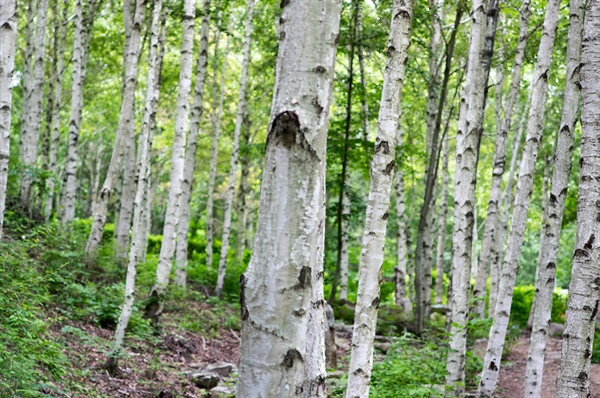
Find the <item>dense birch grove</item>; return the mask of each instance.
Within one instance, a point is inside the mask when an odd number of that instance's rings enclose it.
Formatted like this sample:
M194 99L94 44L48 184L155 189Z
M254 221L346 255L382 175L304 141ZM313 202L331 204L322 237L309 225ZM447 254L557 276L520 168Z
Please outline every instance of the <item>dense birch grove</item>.
M72 396L193 397L600 397L600 278L598 274L600 118L600 7L597 0L284 0L280 2L243 0L0 0L0 397Z

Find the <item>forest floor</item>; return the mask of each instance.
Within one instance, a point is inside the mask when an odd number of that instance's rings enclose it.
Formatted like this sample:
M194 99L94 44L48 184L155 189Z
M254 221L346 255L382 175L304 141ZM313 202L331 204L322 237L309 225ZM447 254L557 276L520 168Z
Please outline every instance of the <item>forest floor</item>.
M523 397L526 368L529 344L529 334L527 333L522 335L512 347L500 370L500 377L498 391L498 398L519 398ZM562 344L562 338L558 337L550 337L547 341L546 354L542 387L542 398L554 398L556 390L556 382L560 364ZM592 364L590 374L591 375L590 398L600 398L600 364Z

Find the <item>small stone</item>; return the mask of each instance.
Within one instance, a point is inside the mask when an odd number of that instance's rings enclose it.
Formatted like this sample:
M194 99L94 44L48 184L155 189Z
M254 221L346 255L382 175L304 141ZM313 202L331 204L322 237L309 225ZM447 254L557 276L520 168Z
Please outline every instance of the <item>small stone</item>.
M210 392L210 398L228 398L233 397L235 396L235 392L232 388L225 386L218 386L216 387L211 389Z
M220 379L217 374L205 372L197 373L192 375L192 379L195 384L200 388L209 389L216 387Z
M216 373L221 376L225 377L229 376L232 372L234 370L235 366L234 364L224 362L220 362L220 363L211 364L206 367L206 371Z

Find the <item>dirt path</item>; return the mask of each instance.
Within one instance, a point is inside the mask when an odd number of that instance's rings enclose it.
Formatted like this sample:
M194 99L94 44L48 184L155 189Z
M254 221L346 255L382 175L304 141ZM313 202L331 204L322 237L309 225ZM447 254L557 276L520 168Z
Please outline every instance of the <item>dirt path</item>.
M510 349L510 353L505 360L500 372L500 377L497 398L523 398L524 386L529 340L529 336L521 336L515 345ZM542 398L554 398L556 390L556 381L560 364L562 341L560 338L549 338L547 342L547 349L542 387ZM591 384L590 386L591 398L600 398L600 365L596 364L591 367Z

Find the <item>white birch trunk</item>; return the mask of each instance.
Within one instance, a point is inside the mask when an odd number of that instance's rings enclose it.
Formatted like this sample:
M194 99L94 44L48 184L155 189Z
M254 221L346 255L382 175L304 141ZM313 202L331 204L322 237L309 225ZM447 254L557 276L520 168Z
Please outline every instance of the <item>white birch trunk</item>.
M200 120L203 113L203 103L208 57L208 43L210 16L210 0L204 0L203 7L203 12L199 53L197 64L194 100L191 110L190 123L190 128L185 156L184 172L182 184L182 191L179 214L179 223L177 227L176 267L175 272L175 283L180 286L185 288L187 275L188 251L188 234L190 219L190 205L193 181L193 175L196 164L196 155L198 143L198 136L200 129Z
M526 225L528 209L533 186L533 178L535 170L535 162L540 142L542 138L544 109L547 95L548 77L553 45L557 27L559 0L550 0L547 5L541 40L533 76L532 101L528 119L526 139L518 175L513 211L505 258L503 264L494 314L494 322L491 328L484 363L479 391L479 397L491 397L494 393L497 383L501 357L507 330L512 300L512 295L517 275Z
M348 296L348 283L349 261L349 229L350 207L350 201L347 194L344 192L342 202L342 224L341 247L340 274L340 291L339 300L347 300Z
M54 89L51 94L53 97L53 108L48 112L52 112L52 124L50 127L49 147L48 152L48 166L51 176L47 182L47 194L44 206L44 214L47 220L51 215L52 211L55 186L55 182L58 177L58 172L57 155L60 137L60 112L62 104L62 86L64 70L64 59L69 11L70 0L65 0L63 7L63 16L60 23L61 27L55 29L55 41L61 40L55 44L54 54L56 66L56 74L54 82Z
M327 326L323 293L323 262L325 210L325 153L337 39L341 12L341 2L337 0L304 1L292 0L282 3L281 30L273 101L266 148L265 166L261 189L260 209L254 253L247 270L240 280L242 321L239 376L237 386L237 397L325 397L325 354L324 333Z
M243 54L242 71L240 81L240 89L238 99L238 105L235 124L228 185L226 195L223 226L222 242L218 273L218 277L215 292L218 297L222 293L225 278L228 254L232 212L238 162L241 130L242 130L243 118L246 105L246 91L247 79L250 61L250 52L251 36L253 28L252 22L254 10L254 0L247 0L246 31L243 47Z
M139 160L137 165L138 173L138 179L134 203L134 210L131 245L129 251L124 302L113 340L111 352L108 361L114 361L111 367L116 367L118 355L122 345L128 323L133 311L133 307L135 296L135 280L137 265L144 261L141 250L147 240L144 222L146 217L145 212L148 210L144 203L144 197L147 192L150 173L150 152L152 137L152 121L155 116L159 93L157 81L158 56L160 21L162 4L162 0L155 0L153 6L149 60L146 97L139 141Z
M501 202L502 214L497 236L495 239L495 245L491 250L490 277L490 295L488 307L488 316L493 317L495 309L495 305L497 297L498 287L502 266L505 243L512 206L512 196L513 192L514 178L521 152L521 143L524 132L526 128L526 118L528 114L528 108L526 107L523 112L520 123L513 142L511 162L509 170L507 182L503 194Z
M107 173L102 188L98 193L92 217L92 225L86 248L86 252L91 260L95 259L100 244L108 210L109 201L121 173L123 159L125 154L125 146L135 126L135 116L134 112L135 92L137 81L141 36L146 10L146 0L137 0L129 38L126 43L124 86L122 92L122 100L116 136ZM75 178L74 172L70 177Z
M548 216L545 231L544 243L540 245L540 259L537 270L535 304L533 311L533 321L527 365L525 385L525 397L541 397L541 392L547 331L551 318L552 299L555 285L556 267L562 223L568 187L568 182L571 170L574 139L574 132L578 117L579 90L579 68L581 56L584 2L581 0L570 0L570 19L567 48L566 63L566 81L562 116L557 143L547 211Z
M42 103L44 91L45 76L46 32L46 25L48 6L48 0L41 0L38 2L35 32L33 40L33 76L25 76L25 79L31 79L31 96L24 113L23 117L28 119L26 123L22 124L20 147L20 158L24 171L21 181L20 201L23 208L31 213L33 202L33 194L32 187L34 171L37 165L38 146L41 129L42 111Z
M412 302L407 292L406 280L408 275L407 269L408 257L407 230L407 221L404 194L405 186L403 172L400 167L397 168L395 179L396 209L396 222L397 226L396 247L397 262L394 270L395 294L395 304L401 308L404 313L409 314L412 312L413 308Z
M210 163L206 210L206 264L208 268L212 268L213 264L214 219L213 215L214 197L214 186L217 173L218 147L219 138L220 138L223 113L224 94L227 71L227 61L230 49L230 37L228 33L224 54L220 84L218 95L217 92L217 78L216 72L217 68L215 68L215 78L213 86L213 102L212 125L213 133L212 138ZM215 47L215 61L217 53L219 40L219 35L217 35ZM232 30L228 27L227 31Z
M122 193L120 200L120 209L118 213L118 220L116 224L116 252L115 254L116 260L124 262L126 260L129 247L130 234L132 223L133 210L136 192L136 148L134 128L135 122L135 117L131 118L132 125L128 132L127 142L124 149L124 163ZM133 116L135 113L135 107L132 111Z
M384 248L392 185L394 176L396 143L400 112L401 95L407 58L413 10L413 1L395 0L393 4L391 25L387 48L387 56L374 152L371 167L371 178L359 268L359 280L348 382L346 397L368 397L373 355L373 346L377 317L377 311L380 300L380 274L383 261Z
M193 66L193 47L195 4L195 0L184 0L183 27L181 50L179 83L174 136L172 150L169 197L163 230L163 237L156 274L156 282L150 295L155 295L158 299L158 309L150 316L156 321L162 312L163 300L169 280L176 245L177 229L182 192L182 187L184 176L186 135L189 121L191 78Z
M435 304L442 304L443 300L444 290L443 278L444 274L444 255L446 235L446 221L448 209L448 197L449 175L448 169L449 155L449 147L448 138L445 136L442 142L441 185L440 204L438 216L438 226L436 252L436 265Z
M248 223L248 216L251 206L248 197L248 193L251 188L249 186L249 174L250 160L248 155L246 152L240 159L241 169L238 204L239 212L238 225L237 230L236 253L236 260L240 265L243 260L246 244L246 230ZM246 132L242 134L242 147L249 147L250 134L249 129L250 127L246 116Z
M598 216L598 205L600 201L600 143L598 138L600 130L600 2L596 0L588 0L585 15L583 42L581 57L581 118L582 128L579 189L577 216L577 233L567 307L565 328L563 339L561 365L558 376L556 398L581 398L590 397L590 363L596 322L600 300L600 262L598 261L599 241L596 237L600 232L600 220Z
M506 157L506 146L508 134L511 127L512 118L514 107L518 98L520 89L521 74L528 34L529 19L531 14L530 7L530 0L524 0L521 6L520 29L515 58L512 70L511 85L503 119L501 125L497 126L498 130L496 135L491 187L486 218L479 259L479 272L476 279L473 295L475 300L474 311L477 317L481 318L485 317L485 299L487 287L487 278L489 273L491 260L495 257L493 252L497 246L497 232L500 227L500 211L499 207L502 194L502 181L505 169ZM495 105L501 107L501 101ZM502 90L501 85L497 90Z
M464 386L466 341L466 330L469 305L471 257L472 253L476 176L479 143L482 126L485 97L484 89L487 84L484 68L482 57L486 27L487 4L480 0L475 0L472 5L471 18L471 28L467 69L460 109L456 142L456 165L454 210L452 276L451 298L449 304L451 315L451 324L449 348L447 361L446 396L455 396L462 395Z
M3 233L3 225L8 173L8 164L10 152L10 133L12 101L12 83L16 46L17 23L16 0L0 0L0 47L2 50L0 52L0 239L2 239Z

